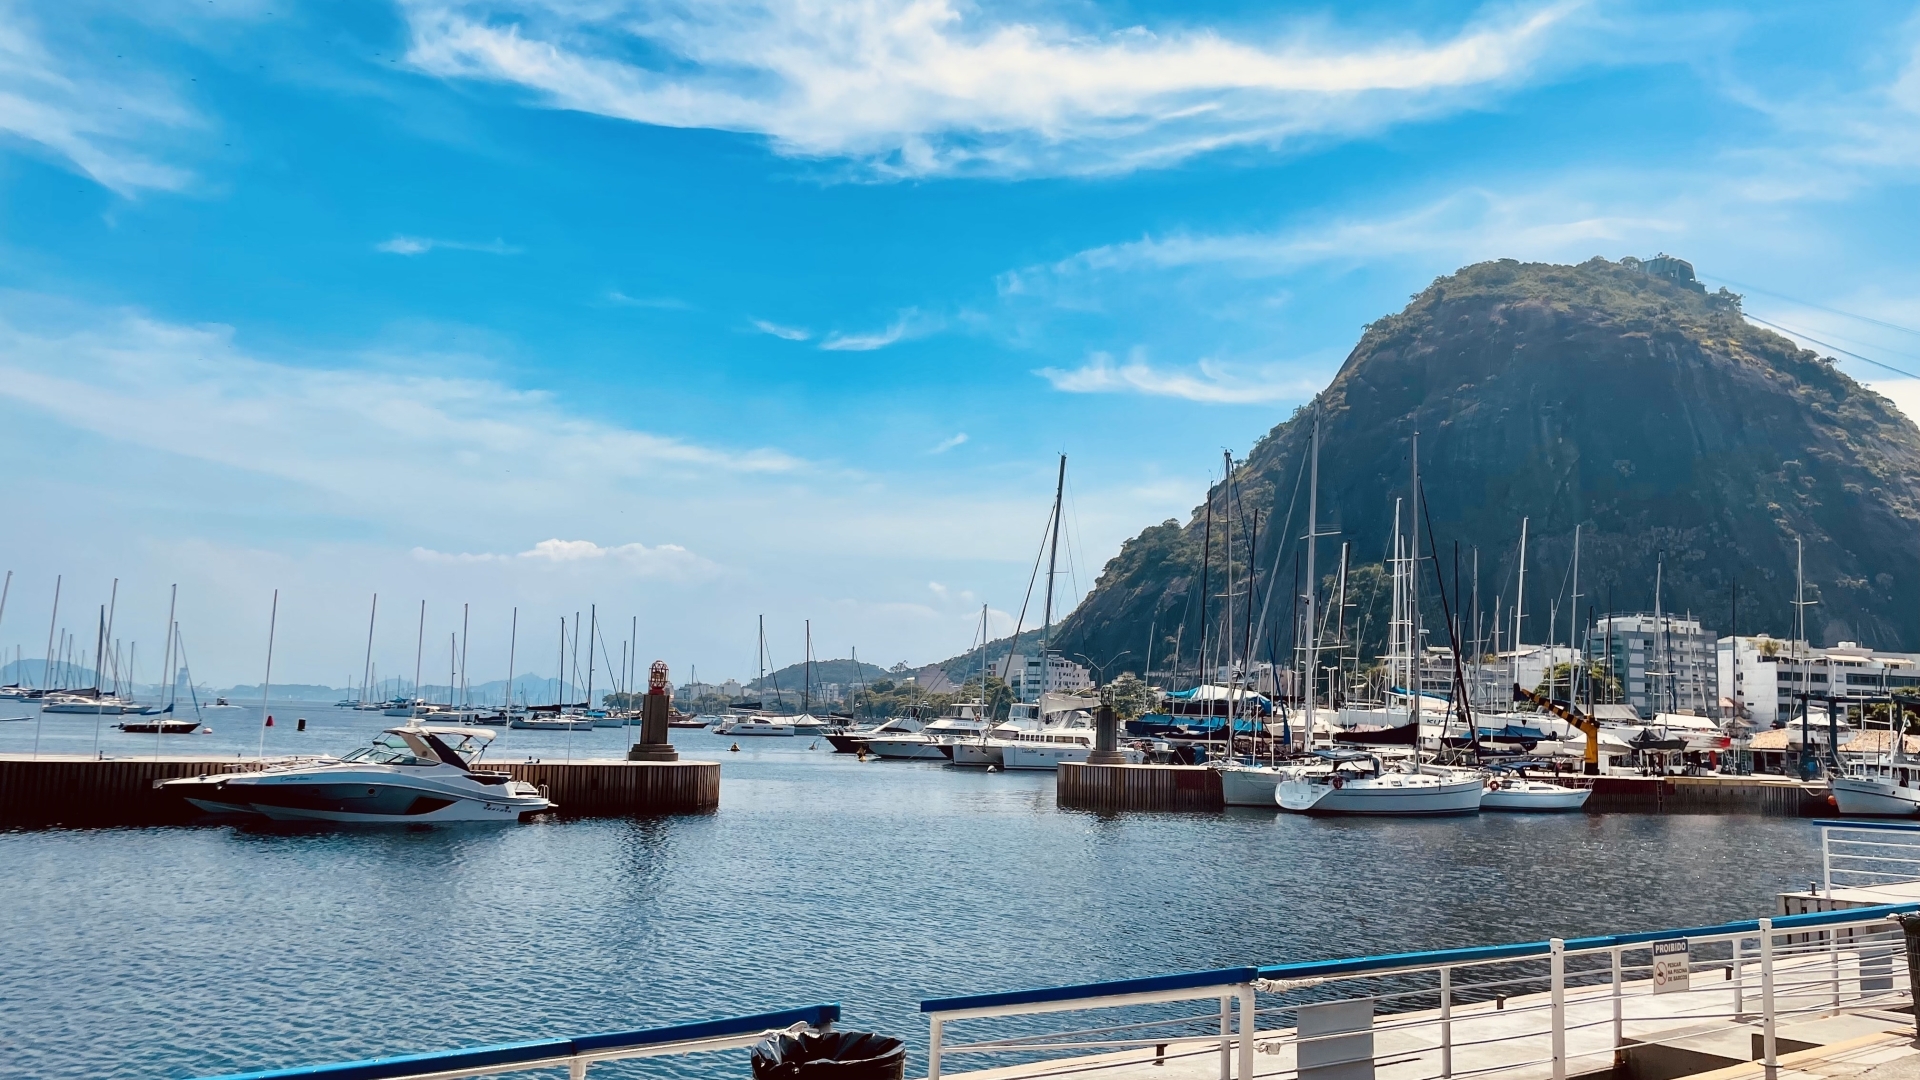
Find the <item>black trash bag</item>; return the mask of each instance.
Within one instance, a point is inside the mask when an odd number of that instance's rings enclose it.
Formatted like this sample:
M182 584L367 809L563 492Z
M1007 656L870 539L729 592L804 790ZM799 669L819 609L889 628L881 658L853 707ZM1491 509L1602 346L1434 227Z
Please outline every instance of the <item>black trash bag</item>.
M831 1031L826 1033L803 1031L797 1036L784 1033L772 1034L753 1047L751 1055L752 1073L755 1080L904 1080L905 1046L901 1040L871 1033Z

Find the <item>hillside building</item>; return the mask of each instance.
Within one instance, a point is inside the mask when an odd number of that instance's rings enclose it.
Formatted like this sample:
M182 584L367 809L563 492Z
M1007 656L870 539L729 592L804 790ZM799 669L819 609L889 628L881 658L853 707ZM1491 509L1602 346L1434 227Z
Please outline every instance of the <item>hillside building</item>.
M1600 656L1621 688L1624 701L1649 720L1659 713L1691 712L1703 716L1719 714L1719 679L1715 636L1696 619L1669 615L1636 614L1601 617L1592 629L1591 644L1604 654Z
M1720 704L1730 714L1736 709L1754 728L1764 730L1797 715L1798 695L1804 692L1818 698L1857 695L1883 695L1899 689L1920 687L1920 654L1877 651L1846 640L1828 648L1816 648L1803 641L1790 641L1763 635L1721 638L1716 644L1716 667L1723 692Z
M1090 673L1086 667L1066 659L1058 654L1049 652L1042 655L1014 654L1011 658L1008 680L1011 691L1017 700L1024 702L1037 702L1042 693L1070 693L1092 685Z

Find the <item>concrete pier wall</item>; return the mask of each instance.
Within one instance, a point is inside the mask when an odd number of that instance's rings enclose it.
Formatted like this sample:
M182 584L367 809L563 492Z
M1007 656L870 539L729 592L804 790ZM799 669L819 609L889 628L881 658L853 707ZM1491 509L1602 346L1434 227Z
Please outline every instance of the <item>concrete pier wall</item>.
M101 760L68 757L0 755L0 826L37 825L97 826L179 824L201 816L177 796L155 789L158 780L250 770L258 766L250 761L172 757ZM484 767L545 788L563 815L610 816L709 812L719 804L720 765L712 762L637 762L597 761L485 763Z
M1713 814L1751 814L1788 817L1815 816L1830 812L1824 784L1804 784L1778 777L1662 777L1608 776L1593 778L1561 776L1559 782L1594 789L1585 809L1589 813ZM1225 807L1217 772L1203 766L1145 765L1099 766L1064 763L1057 774L1056 799L1061 807L1092 810L1213 811Z

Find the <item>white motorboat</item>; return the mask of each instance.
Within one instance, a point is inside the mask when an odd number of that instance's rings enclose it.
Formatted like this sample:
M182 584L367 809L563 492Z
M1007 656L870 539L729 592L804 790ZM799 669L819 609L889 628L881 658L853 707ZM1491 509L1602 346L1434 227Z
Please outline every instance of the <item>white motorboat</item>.
M1401 768L1389 768L1381 756L1374 754L1329 755L1329 764L1295 769L1276 786L1276 802L1285 810L1304 813L1391 816L1427 816L1478 813L1484 788L1483 778L1476 772L1435 767L1408 760Z
M979 739L991 725L984 705L976 703L957 703L944 715L930 722L918 733L877 735L866 738L862 743L866 752L885 759L903 760L947 760L946 744Z
M1576 811L1582 809L1592 793L1590 788L1570 787L1550 782L1506 777L1493 777L1486 780L1479 808L1488 811L1530 812L1555 812Z
M1011 703L1008 718L976 737L952 740L943 744L945 754L953 764L963 766L1000 766L1003 762L1003 751L1006 741L1023 732L1041 731L1044 727L1038 705L1033 703Z
M141 712L143 707L114 695L49 694L43 701L40 712L47 714L117 715Z
M507 726L516 730L569 731L590 731L594 726L593 718L568 714L546 714L533 713L512 716Z
M477 771L479 759L495 733L483 728L410 725L385 730L370 744L339 759L291 763L254 772L206 775L162 782L161 789L180 795L201 810L287 821L312 821L361 824L404 824L450 822L515 821L556 808L534 785L513 780L508 774Z
M727 718L713 729L716 734L740 736L789 737L797 734L796 727L785 717L758 714Z
M890 718L883 722L828 732L824 734L836 753L862 753L867 740L872 738L917 733L925 728L925 720L916 709L910 708L907 714Z
M1094 748L1096 733L1092 720L1085 711L1075 711L1037 731L1020 731L1005 739L1001 749L1002 767L1008 770L1037 770L1056 771L1061 763L1084 763ZM1138 749L1123 747L1120 751L1126 756L1128 764L1141 764L1146 758Z
M1920 815L1920 762L1905 760L1903 755L1852 765L1846 774L1832 777L1829 783L1837 812L1846 816L1909 817Z

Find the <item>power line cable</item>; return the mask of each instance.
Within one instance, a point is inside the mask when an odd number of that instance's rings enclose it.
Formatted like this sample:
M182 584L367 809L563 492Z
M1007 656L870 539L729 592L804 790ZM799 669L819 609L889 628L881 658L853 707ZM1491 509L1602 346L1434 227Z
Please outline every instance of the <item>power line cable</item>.
M1798 330L1746 313L1744 317L1749 320L1808 341L1852 358L1895 373L1907 378L1920 379L1920 375L1829 343Z
M1701 276L1748 291L1760 293L1807 307L1827 312L1920 337L1920 331L1905 326L1785 295L1771 290L1744 284L1716 275L1707 274Z

